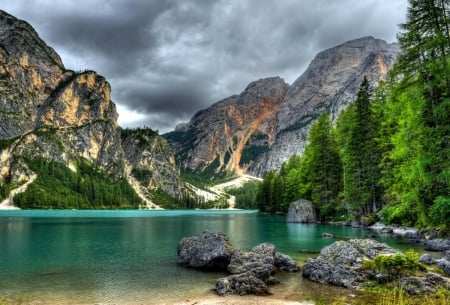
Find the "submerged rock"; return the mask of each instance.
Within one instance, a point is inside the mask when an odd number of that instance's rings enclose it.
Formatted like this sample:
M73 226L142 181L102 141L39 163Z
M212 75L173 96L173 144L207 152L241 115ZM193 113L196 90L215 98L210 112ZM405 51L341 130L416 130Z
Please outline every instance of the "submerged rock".
M307 200L302 199L290 204L289 208L286 221L292 223L312 223L317 222L317 215L312 202Z
M226 270L232 255L235 250L233 249L227 236L221 233L214 233L205 231L196 236L183 238L178 245L178 263L188 267L208 269L221 269Z

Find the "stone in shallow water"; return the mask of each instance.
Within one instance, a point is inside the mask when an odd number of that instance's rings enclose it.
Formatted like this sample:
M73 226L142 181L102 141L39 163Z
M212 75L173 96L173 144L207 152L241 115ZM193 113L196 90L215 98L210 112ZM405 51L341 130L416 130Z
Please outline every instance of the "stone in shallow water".
M207 269L221 269L225 270L229 263L231 256L235 250L232 248L228 238L225 234L219 233L214 233L205 231L196 236L184 238L178 243L178 263L188 267Z
M307 200L302 199L290 204L288 212L286 221L292 223L312 223L317 222L317 215L312 202Z

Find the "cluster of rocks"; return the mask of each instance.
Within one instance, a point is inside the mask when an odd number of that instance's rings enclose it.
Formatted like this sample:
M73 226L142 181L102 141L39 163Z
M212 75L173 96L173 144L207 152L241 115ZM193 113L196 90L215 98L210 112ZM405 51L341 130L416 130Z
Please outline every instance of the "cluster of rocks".
M391 256L400 253L386 244L369 239L353 239L348 241L338 241L322 249L319 255L316 259L309 259L303 267L303 277L307 278L312 281L324 284L329 284L349 288L355 288L369 285L371 280L381 284L398 280L398 284L402 289L410 294L419 294L436 291L437 287L446 287L450 290L450 283L448 279L440 275L428 270L421 273L420 276L409 276L405 274L400 274L394 269L388 271L387 273L374 271L363 267L363 261L373 259L379 255ZM435 264L446 274L450 276L450 251L447 251L446 256L441 259L435 259L428 254L423 255L419 261L427 265Z
M419 262L420 262L426 265L435 265L440 269L448 276L450 276L450 250L447 250L444 257L440 259L437 259L433 257L429 254L425 254L420 257Z
M339 241L335 242L329 246L323 248L316 259L309 259L303 267L303 277L315 282L334 285L349 288L355 288L364 284L367 280L367 275L361 271L362 267L363 261L367 259L371 259L380 254L391 255L399 252L385 244L369 239L353 239L348 241Z
M393 234L401 236L411 242L416 243L420 243L424 245L426 251L437 251L442 252L450 250L450 238L443 238L447 234L444 231L436 228L431 228L429 229L425 228L421 229L411 228L407 228L391 226L386 226L380 223L376 223L368 228L380 234Z
M249 251L238 250L233 248L227 236L221 233L215 233L206 231L195 236L184 238L178 243L178 263L184 266L195 268L210 270L227 270L229 275L216 281L215 291L220 295L235 294L242 295L251 294L264 295L271 294L267 286L279 283L272 275L278 270L290 272L298 272L300 269L294 260L287 255L275 251L275 245L268 243L263 243L254 247Z

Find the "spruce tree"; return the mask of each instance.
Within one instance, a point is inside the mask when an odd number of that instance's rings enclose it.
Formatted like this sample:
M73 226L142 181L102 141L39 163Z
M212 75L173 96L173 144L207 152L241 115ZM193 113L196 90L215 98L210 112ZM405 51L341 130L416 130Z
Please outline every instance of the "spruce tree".
M334 133L330 118L327 113L323 113L311 128L308 138L308 142L300 167L300 176L299 174L301 195L304 198L312 200L319 212L319 215L324 221L334 216L334 212L338 201L338 196L342 188L342 164L340 160L338 145Z
M380 176L379 171L380 154L375 140L378 133L378 125L372 110L371 99L372 94L368 79L365 76L359 88L356 99L341 116L338 123L339 129L342 158L344 167L344 192L345 200L354 214L358 217L362 215L367 215L378 210L380 206L380 193L381 193L379 180Z

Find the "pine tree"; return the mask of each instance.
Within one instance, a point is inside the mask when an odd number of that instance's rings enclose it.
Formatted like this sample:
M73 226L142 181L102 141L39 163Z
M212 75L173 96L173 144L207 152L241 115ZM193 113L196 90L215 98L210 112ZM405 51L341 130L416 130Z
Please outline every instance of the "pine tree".
M359 89L356 100L350 104L346 111L340 116L338 124L339 134L344 171L344 193L345 199L351 209L356 216L367 215L378 210L380 206L380 193L381 193L379 180L380 176L379 170L380 154L375 140L378 134L378 120L376 120L372 110L371 99L372 94L368 79L364 77Z
M319 212L320 217L325 220L334 216L334 208L338 201L338 196L342 188L342 164L340 160L338 145L333 130L332 124L328 114L323 113L312 127L309 134L308 141L300 167L300 172L299 176L300 184L300 197L312 200Z

